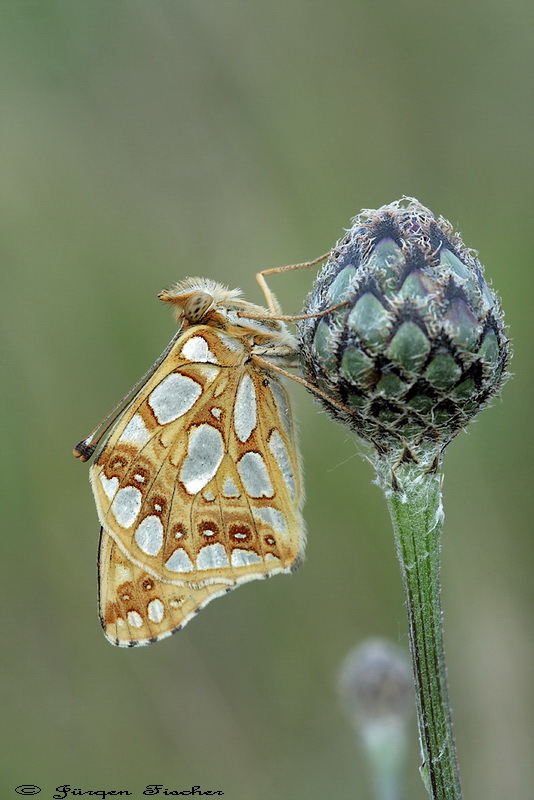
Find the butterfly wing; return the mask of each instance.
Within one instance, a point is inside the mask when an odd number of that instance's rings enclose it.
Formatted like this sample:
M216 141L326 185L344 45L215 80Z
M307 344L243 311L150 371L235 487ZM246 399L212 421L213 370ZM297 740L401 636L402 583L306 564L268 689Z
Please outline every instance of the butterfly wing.
M102 528L99 551L99 614L106 637L112 644L124 647L151 644L178 631L211 600L230 591L232 587L222 584L213 584L200 588L181 587L158 580L130 560L107 532Z
M271 373L254 367L247 345L207 325L188 329L178 340L168 356L123 413L90 472L102 529L100 564L101 616L108 638L118 644L149 643L183 626L197 609L240 583L295 568L304 548L304 530L300 512L302 500L300 470L288 398L284 388ZM142 581L154 586L147 595Z

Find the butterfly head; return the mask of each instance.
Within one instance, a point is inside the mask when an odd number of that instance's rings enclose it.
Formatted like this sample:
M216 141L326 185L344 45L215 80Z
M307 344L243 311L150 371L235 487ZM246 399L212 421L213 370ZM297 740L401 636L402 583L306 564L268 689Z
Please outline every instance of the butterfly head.
M231 289L210 279L196 278L183 279L158 295L161 300L174 306L176 319L181 326L202 325L212 325L225 328L230 335L241 337L254 337L260 340L273 340L286 344L293 344L294 340L283 323L272 317L264 308L244 301L240 289Z
M207 322L216 315L218 311L226 306L228 302L241 297L241 290L237 289L231 290L221 284L209 279L199 278L186 278L159 294L159 298L164 302L171 303L174 307L177 321L192 324L202 324Z

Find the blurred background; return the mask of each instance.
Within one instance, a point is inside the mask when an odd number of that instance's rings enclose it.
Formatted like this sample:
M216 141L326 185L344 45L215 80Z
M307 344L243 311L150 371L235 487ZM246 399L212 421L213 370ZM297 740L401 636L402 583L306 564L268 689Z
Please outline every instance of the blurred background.
M3 381L3 643L4 798L19 784L37 784L46 798L61 783L80 789L130 789L136 798L150 782L180 791L197 784L233 799L372 798L366 764L336 696L339 664L353 646L368 636L386 636L408 649L403 595L385 503L353 438L327 418L306 392L292 385L307 484L308 557L297 575L249 584L210 605L183 632L153 647L130 651L111 648L102 635L96 612L96 555L99 527L85 467L70 452L163 350L175 329L170 312L157 301L158 290L187 275L203 275L243 289L249 301L263 302L254 277L259 269L310 259L330 249L357 212L410 194L460 228L467 245L476 249L503 303L515 347L514 378L504 389L504 398L454 441L445 460L445 521L442 583L450 690L465 795L490 800L532 798L532 538L531 533L532 387L532 266L534 11L529 0L450 0L446 3L357 0L226 0L94 0L88 3L5 0L0 11L0 110ZM270 280L287 313L299 313L314 276L302 271ZM423 799L416 728L412 721L406 797Z

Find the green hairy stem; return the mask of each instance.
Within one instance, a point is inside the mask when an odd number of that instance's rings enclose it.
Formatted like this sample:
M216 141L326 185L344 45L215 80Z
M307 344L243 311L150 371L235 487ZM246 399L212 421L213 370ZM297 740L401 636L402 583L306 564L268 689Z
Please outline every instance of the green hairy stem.
M409 627L410 645L413 663L420 742L423 761L421 774L430 798L434 800L461 800L462 796L449 704L444 651L440 591L440 541L443 519L441 485L443 476L426 471L415 465L404 465L392 473L389 464L383 463L378 466L379 482L385 493L392 521L405 593Z

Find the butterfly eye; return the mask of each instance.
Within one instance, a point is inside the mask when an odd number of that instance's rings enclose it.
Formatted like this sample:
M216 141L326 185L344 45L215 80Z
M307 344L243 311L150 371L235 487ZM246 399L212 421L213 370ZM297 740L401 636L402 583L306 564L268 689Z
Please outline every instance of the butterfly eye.
M185 318L192 323L197 323L201 322L209 310L213 307L214 303L213 297L209 294L205 292L195 292L189 297L184 305L183 313Z

